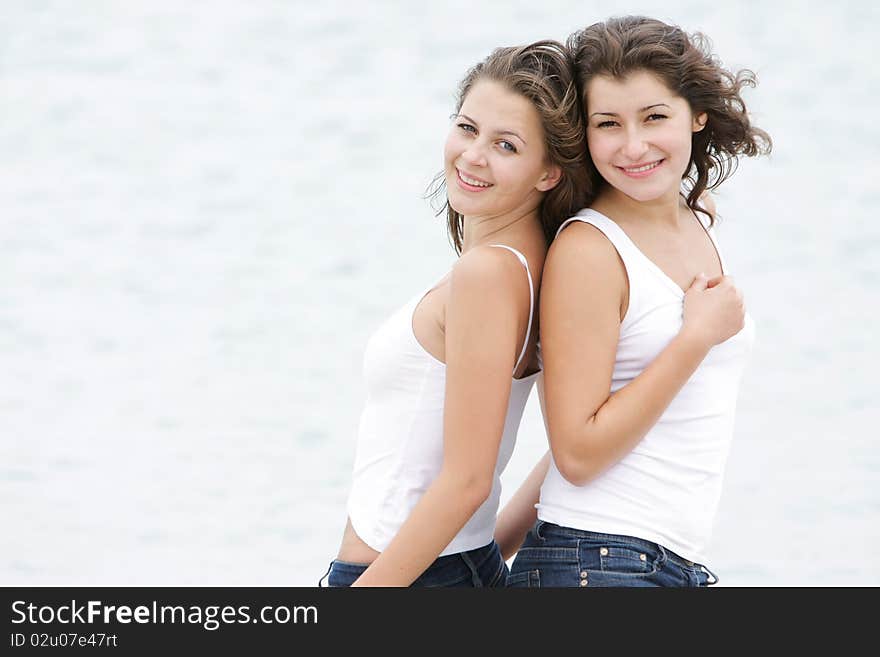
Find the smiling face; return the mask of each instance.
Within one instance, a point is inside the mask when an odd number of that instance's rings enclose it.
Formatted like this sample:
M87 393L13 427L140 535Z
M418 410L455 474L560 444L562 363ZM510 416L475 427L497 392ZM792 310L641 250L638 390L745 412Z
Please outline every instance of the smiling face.
M465 217L498 217L514 212L532 212L539 206L543 193L551 189L558 183L561 173L559 168L547 161L544 133L538 113L529 100L495 81L484 79L476 82L467 94L458 113L454 118L444 149L445 176L449 205Z
M588 124L587 133L589 151L596 168L604 180L617 190L637 201L646 202L669 197L677 197L690 159L693 133L704 129L706 114L694 116L687 101L670 90L659 77L647 71L635 71L623 79L597 75L588 84L586 92Z

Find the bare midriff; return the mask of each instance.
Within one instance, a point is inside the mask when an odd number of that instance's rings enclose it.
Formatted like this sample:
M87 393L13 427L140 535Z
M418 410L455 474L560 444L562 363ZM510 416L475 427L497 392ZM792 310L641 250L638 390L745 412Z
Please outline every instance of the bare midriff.
M351 563L370 564L378 557L380 553L369 546L358 536L352 526L350 519L347 519L341 546L336 559Z

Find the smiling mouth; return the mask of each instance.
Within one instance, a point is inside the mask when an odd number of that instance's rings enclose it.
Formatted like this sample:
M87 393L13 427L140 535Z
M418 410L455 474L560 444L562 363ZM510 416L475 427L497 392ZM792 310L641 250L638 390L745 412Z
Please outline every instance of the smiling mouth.
M661 165L666 160L661 159L647 164L631 167L616 167L619 169L628 174L642 174L651 171Z
M492 184L469 176L465 174L460 170L456 169L457 175L460 181L471 187L474 187L484 189L492 186Z

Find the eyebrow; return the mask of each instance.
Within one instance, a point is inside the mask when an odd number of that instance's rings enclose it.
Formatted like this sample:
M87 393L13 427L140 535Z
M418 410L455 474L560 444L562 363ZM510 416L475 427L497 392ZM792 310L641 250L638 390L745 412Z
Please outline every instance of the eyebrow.
M653 108L662 106L671 109L671 107L664 103L656 103L639 109L638 112L643 112ZM618 114L609 112L596 112L590 115L592 116L600 115L605 116L618 116Z
M494 134L503 135L511 135L522 141L523 144L527 145L527 142L517 133L513 131L509 130L502 130L497 132ZM472 123L479 128L478 122L463 113L459 113L457 116L463 118Z

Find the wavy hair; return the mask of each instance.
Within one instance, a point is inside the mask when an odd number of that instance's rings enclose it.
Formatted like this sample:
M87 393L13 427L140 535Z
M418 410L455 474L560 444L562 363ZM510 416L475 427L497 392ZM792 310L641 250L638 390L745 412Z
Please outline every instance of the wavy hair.
M543 130L548 161L560 167L562 173L559 183L544 194L539 207L539 216L547 242L551 242L562 222L583 207L591 189L586 164L585 124L572 61L564 45L554 40L543 40L522 46L496 48L482 61L471 68L459 85L455 109L458 114L469 91L479 80L490 80L503 84L506 88L530 101L538 113ZM434 178L428 192L429 197L443 197L444 203L436 214L446 213L448 234L457 253L461 254L464 232L464 217L450 206L446 194L445 177L442 171Z
M773 143L768 133L752 125L741 93L744 87L755 87L757 78L751 70L744 69L734 73L724 68L712 52L710 40L700 32L689 34L677 27L643 16L624 16L593 24L570 35L566 45L574 60L583 107L587 106L586 89L594 76L623 78L634 72L645 71L655 74L675 93L687 101L694 116L705 112L708 120L703 130L693 133L691 157L684 175L687 204L693 211L704 212L714 224L714 217L699 205L699 199L705 190L716 188L736 171L739 156L753 156L770 153ZM602 180L592 161L587 160L593 193L597 193Z

